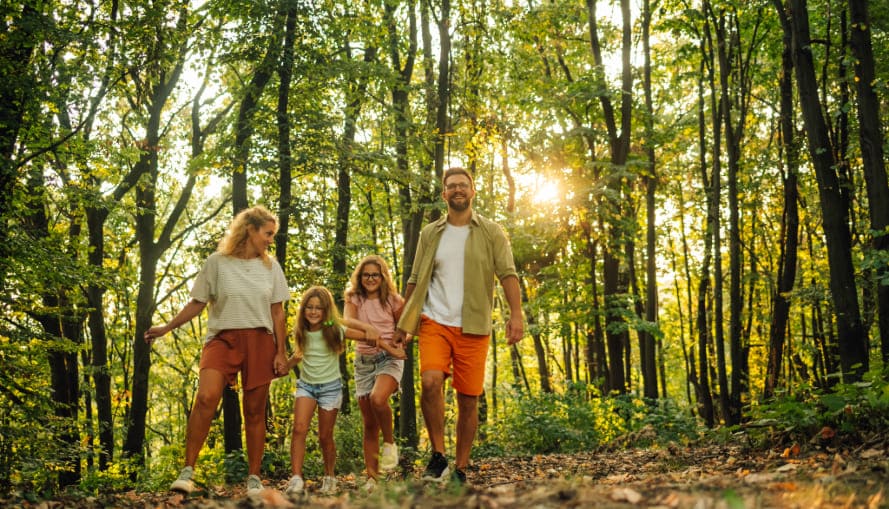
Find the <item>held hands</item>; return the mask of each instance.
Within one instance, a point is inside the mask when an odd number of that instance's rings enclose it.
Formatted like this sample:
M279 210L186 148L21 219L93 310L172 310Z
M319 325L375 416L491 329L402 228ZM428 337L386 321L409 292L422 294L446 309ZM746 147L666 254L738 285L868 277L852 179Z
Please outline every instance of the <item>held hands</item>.
M273 369L276 376L284 376L289 370L288 364L288 360L286 356L283 352L278 352L275 357Z
M392 342L383 340L379 342L378 346L383 350L387 352L390 356L396 359L402 360L408 358L405 349L400 345L394 345Z
M364 330L365 338L365 342L370 346L376 346L380 338L380 333L375 327L371 326Z
M303 359L302 355L298 352L295 351L291 357L287 358L285 365L285 372L288 371L299 364Z
M406 334L405 331L396 328L392 337L393 344L399 347L403 347L403 345L410 341L412 337Z

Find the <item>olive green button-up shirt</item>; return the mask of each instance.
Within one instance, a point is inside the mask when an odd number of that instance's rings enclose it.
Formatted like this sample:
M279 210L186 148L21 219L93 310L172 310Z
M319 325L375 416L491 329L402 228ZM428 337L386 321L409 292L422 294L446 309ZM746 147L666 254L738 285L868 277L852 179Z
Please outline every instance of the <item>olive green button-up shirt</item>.
M470 232L466 242L464 265L464 288L462 318L462 331L468 334L487 335L491 334L495 277L502 281L505 277L517 275L510 243L503 229L496 223L473 212L470 221ZM447 221L445 216L423 228L421 232L411 274L407 283L415 285L414 291L406 303L397 327L411 334L416 334L430 283L435 271L435 255Z

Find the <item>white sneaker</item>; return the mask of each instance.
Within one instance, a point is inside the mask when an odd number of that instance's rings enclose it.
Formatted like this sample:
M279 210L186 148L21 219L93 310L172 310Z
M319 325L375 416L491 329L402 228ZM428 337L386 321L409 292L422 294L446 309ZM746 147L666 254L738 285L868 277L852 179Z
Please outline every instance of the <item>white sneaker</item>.
M399 458L398 455L398 447L393 443L385 443L384 441L382 448L382 453L380 463L380 467L381 471L387 472L397 467Z
M319 492L323 494L330 494L336 491L337 481L334 476L325 476L322 481L322 484Z
M371 478L368 478L366 482L362 487L362 492L366 494L369 494L373 492L376 488L377 483L375 479Z
M291 494L299 494L303 492L304 488L304 482L303 478L299 475L293 475L290 479L284 493Z
M194 471L192 466L185 466L181 471L178 478L173 482L170 488L171 491L178 491L188 495L196 490L195 485L192 479Z
M264 487L260 478L256 475L249 475L247 479L247 489L246 493L248 497L252 497L260 495L263 491Z

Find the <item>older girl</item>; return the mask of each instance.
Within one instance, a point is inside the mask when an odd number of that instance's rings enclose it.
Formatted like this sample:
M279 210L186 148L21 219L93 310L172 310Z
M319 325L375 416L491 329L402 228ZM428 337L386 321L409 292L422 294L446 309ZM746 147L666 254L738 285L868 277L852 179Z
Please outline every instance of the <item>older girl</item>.
M390 341L403 305L403 300L397 291L385 260L378 255L369 255L362 259L353 271L349 287L345 293L344 316L372 324L380 333L379 345L356 344L355 363L356 394L363 419L363 449L368 480L364 487L367 492L374 488L380 471L389 471L398 465L398 450L394 440L393 427L393 415L389 399L398 389L403 374L405 351ZM380 434L383 438L382 451L380 456Z

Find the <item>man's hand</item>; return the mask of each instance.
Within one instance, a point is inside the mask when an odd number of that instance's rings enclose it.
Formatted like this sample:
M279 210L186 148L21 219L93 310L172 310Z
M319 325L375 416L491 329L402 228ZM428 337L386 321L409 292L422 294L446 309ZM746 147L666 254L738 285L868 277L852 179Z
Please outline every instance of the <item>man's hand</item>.
M409 342L412 338L412 336L407 334L402 329L396 329L393 334L392 338L392 342L397 346L401 346Z
M381 340L379 343L379 347L386 352L392 357L396 359L402 360L407 358L406 352L402 345L394 345L387 341Z
M507 345L511 346L515 344L523 338L524 334L524 324L521 315L511 315L506 324L506 331Z

